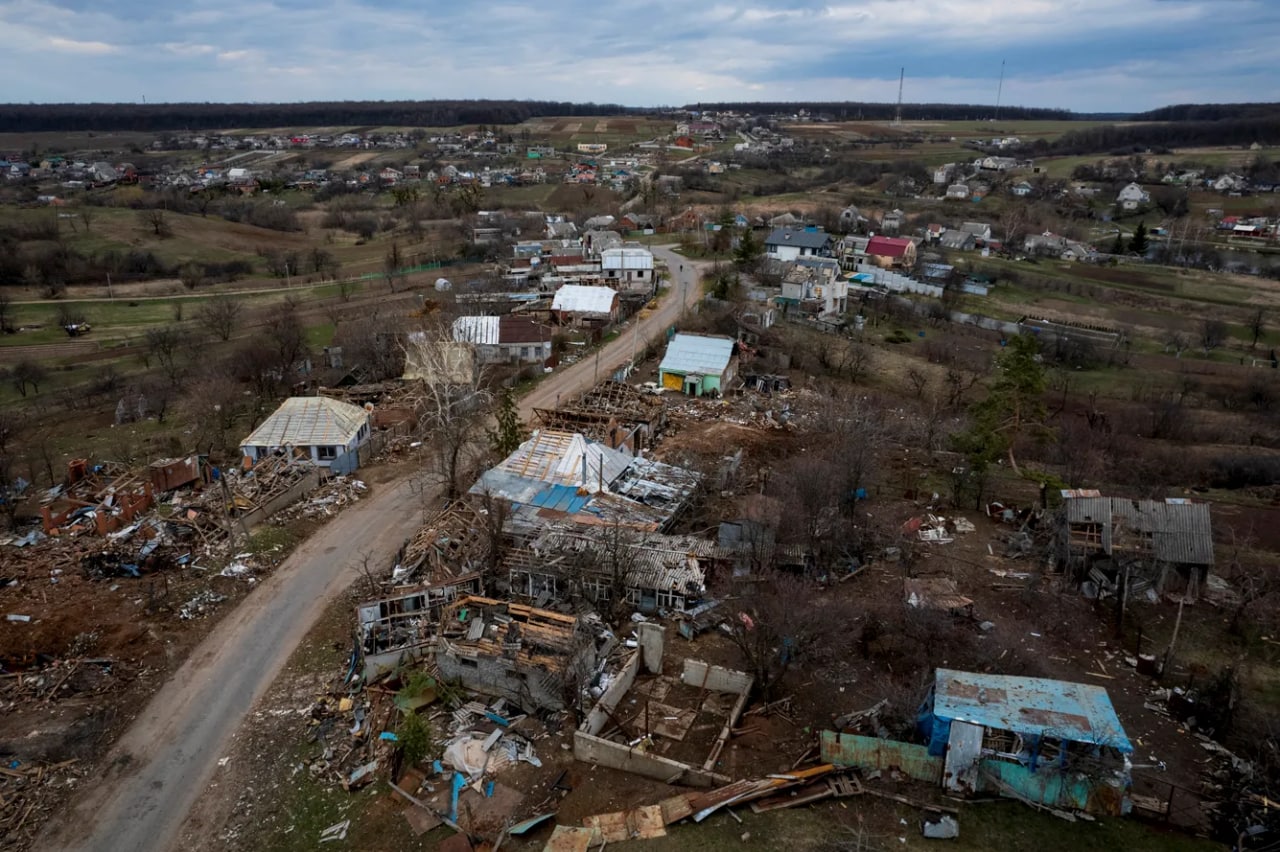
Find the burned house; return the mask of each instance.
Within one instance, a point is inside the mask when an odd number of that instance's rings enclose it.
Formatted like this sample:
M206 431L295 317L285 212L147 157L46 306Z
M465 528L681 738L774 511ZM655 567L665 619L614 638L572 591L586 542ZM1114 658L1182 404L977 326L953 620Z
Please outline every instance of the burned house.
M905 742L848 732L826 731L821 736L822 761L866 771L893 770L919 781L939 785L953 795L989 794L1012 798L1035 806L1121 816L1130 810L1132 746L1103 687L1061 681L939 669L918 713L918 729L924 744Z
M695 472L615 450L580 434L546 429L537 431L506 459L484 473L470 489L470 494L500 500L506 509L505 530L515 539L526 542L551 522L565 521L586 526L610 526L652 532L667 529L688 504L700 480Z
M627 384L614 381L605 381L587 390L577 398L553 409L535 409L534 413L541 425L548 429L577 432L592 440L633 455L652 447L667 422L665 407L660 398L643 393Z
M662 611L683 612L701 604L705 598L708 575L719 556L719 548L710 540L687 536L670 536L653 533L625 534L616 530L604 533L567 525L547 530L527 547L511 551L503 565L511 596L534 601L539 605L582 598L600 606L610 603L616 595L622 595L628 607L647 613Z
M1156 593L1180 589L1194 596L1202 587L1215 561L1209 504L1179 499L1160 501L1094 496L1067 496L1060 514L1058 548L1060 564L1091 585L1087 590L1101 594L1116 589L1127 576L1130 596L1153 587Z
M504 698L529 712L541 709L558 711L570 706L598 663L596 636L585 622L577 617L484 597L470 596L455 601L442 613L435 660L441 678L482 694Z

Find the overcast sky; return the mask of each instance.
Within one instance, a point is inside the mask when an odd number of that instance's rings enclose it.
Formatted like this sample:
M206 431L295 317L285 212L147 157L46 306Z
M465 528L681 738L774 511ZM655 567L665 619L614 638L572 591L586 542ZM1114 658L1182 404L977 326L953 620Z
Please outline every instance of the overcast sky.
M502 98L610 102L644 106L723 100L849 100L892 102L897 96L899 67L906 66L906 102L995 103L1001 60L1008 60L1002 103L1090 111L1138 111L1172 103L1280 100L1280 2L1276 0L732 0L671 0L610 4L587 0L513 3L419 0L0 0L0 102L273 101L364 99Z

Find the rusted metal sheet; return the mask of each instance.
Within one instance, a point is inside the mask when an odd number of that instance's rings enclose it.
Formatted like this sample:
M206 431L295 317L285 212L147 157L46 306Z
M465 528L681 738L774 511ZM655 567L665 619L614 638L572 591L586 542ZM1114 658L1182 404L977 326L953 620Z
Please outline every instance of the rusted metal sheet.
M544 847L543 852L586 852L594 846L599 845L601 841L598 832L594 829L557 825L551 837Z
M940 783L943 771L943 758L930 756L926 746L890 740L824 731L821 735L821 760L840 766L848 766L870 771L875 770L897 770L911 778L935 784Z
M652 805L639 807L623 811L587 817L583 820L586 827L598 830L603 841L607 843L618 843L630 840L649 839L665 836L666 832L663 811L661 805Z

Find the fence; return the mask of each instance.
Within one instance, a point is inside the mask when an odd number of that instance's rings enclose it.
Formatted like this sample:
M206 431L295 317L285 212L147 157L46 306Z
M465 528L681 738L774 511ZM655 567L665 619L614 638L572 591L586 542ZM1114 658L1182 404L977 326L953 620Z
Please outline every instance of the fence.
M1206 835L1210 829L1208 814L1203 807L1204 801L1199 793L1149 774L1134 772L1132 776L1132 789L1130 795L1134 805L1135 814L1187 831Z

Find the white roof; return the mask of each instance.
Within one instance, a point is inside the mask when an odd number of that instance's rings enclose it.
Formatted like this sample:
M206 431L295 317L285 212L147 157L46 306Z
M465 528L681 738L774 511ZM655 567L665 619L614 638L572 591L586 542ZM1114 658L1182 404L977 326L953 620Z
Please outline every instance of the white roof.
M552 310L582 313L607 314L612 312L617 294L613 289L607 287L580 285L563 285L555 294L552 305Z
M659 369L682 374L719 375L724 372L732 356L735 340L725 337L691 334L676 334L669 344Z
M354 438L361 427L367 424L369 416L365 410L354 405L325 397L293 397L288 399L242 442L242 446L269 447L331 445L344 445Z
M455 342L477 345L495 345L499 343L500 333L499 316L462 316L454 320L453 327L453 338Z
M623 270L648 270L654 268L654 259L652 254L648 249L631 247L605 249L601 254L602 268L606 270L612 269Z

